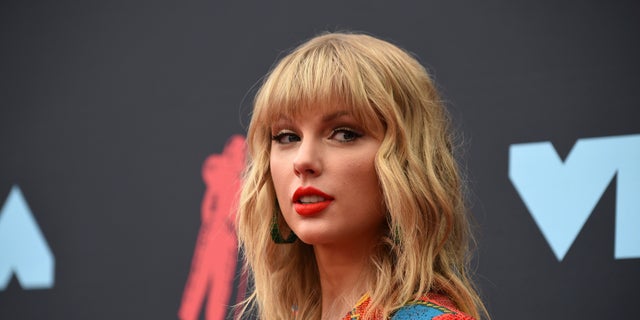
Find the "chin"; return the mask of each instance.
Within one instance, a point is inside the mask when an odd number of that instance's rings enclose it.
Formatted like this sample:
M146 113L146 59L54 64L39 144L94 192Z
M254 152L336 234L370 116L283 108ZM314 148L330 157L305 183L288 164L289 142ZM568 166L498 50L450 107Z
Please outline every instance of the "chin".
M329 235L325 233L316 231L300 231L300 233L296 233L297 237L298 235L299 240L306 244L311 245L315 245L327 243L331 241L332 237Z
M310 245L314 245L319 244L323 241L320 240L323 238L317 235L309 234L295 234L298 236L299 240L306 244Z

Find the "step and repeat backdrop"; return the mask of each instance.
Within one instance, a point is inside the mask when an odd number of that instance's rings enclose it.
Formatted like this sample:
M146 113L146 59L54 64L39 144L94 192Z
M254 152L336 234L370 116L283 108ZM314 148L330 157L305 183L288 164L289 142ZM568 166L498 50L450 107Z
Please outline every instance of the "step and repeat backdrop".
M477 242L473 265L480 290L493 319L618 319L635 317L640 293L640 5L633 1L293 1L1 1L0 5L0 319L230 319L235 312L228 307L243 298L249 285L240 275L231 204L244 158L244 136L257 84L282 53L321 31L360 30L395 43L415 54L431 72L447 103L459 134L460 162L465 171Z

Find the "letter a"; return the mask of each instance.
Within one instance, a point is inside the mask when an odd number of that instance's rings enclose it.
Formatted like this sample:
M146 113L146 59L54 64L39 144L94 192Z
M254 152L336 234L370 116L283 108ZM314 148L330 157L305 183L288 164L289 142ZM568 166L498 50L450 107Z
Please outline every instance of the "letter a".
M43 289L52 288L54 284L54 257L19 188L14 185L4 205L0 211L0 290L4 290L10 281L12 273L15 273L20 284L23 289Z

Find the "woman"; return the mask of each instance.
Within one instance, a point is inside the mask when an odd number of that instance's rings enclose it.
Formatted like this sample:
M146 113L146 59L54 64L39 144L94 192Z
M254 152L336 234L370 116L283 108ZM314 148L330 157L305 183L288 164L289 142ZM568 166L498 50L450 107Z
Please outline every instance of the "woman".
M414 58L394 45L367 35L334 33L318 36L301 45L278 63L265 80L257 94L247 139L250 157L242 188L238 216L238 238L256 287L248 301L254 303L261 319L479 319L484 308L467 274L469 232L462 198L460 177L453 157L446 112L426 71Z

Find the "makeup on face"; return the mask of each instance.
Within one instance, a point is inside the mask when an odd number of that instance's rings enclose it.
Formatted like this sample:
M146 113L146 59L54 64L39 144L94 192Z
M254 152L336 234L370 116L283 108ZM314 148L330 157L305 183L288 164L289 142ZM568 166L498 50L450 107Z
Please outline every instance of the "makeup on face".
M370 127L362 123L352 114L346 110L338 108L296 115L295 117L284 116L276 118L271 127L270 171L281 212L287 224L298 236L300 240L308 244L322 244L351 242L355 236L359 239L370 238L373 242L379 235L380 226L384 223L384 203L375 166L375 159L384 133L379 126Z
M300 187L293 193L292 201L294 204L294 209L300 216L312 216L318 214L329 206L332 202L334 198L311 186Z

